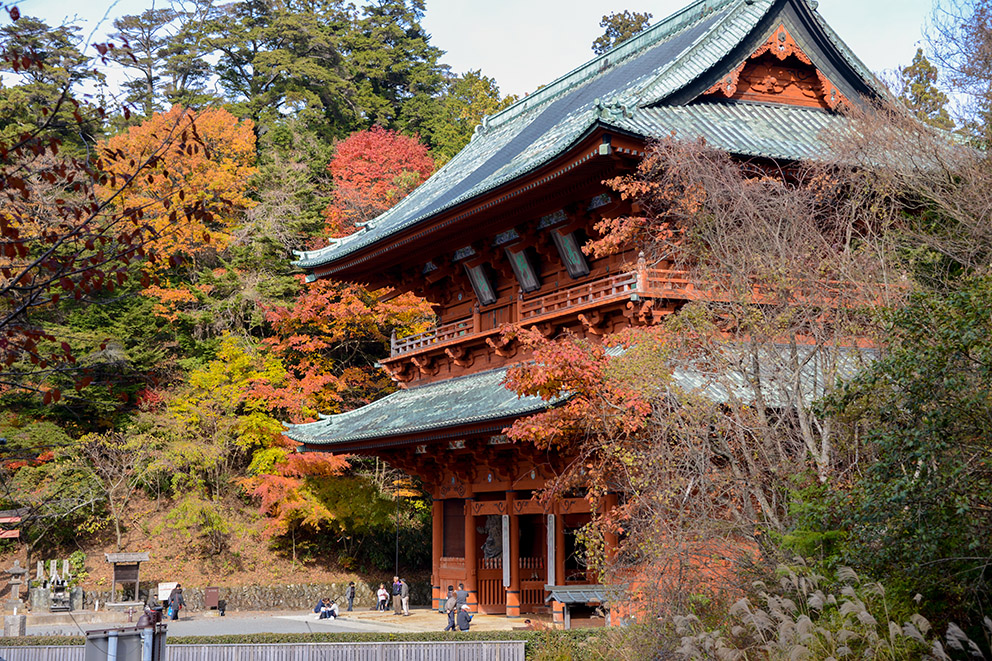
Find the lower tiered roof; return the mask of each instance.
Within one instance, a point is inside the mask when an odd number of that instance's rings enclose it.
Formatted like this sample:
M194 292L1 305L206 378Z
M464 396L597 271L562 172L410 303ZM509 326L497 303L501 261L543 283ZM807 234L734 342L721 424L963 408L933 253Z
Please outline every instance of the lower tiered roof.
M345 413L322 417L318 421L288 426L287 436L308 448L333 451L359 445L365 449L462 437L470 434L499 433L516 418L536 413L564 402L565 397L548 400L532 396L520 396L503 386L509 368L504 367L395 392L366 406ZM808 404L823 396L836 379L849 379L877 357L874 350L843 348L828 350L807 346L793 347L783 344L759 351L760 374L754 375L748 346L729 345L716 360L674 366L671 377L672 396L688 393L720 403L734 401L749 403L754 399L752 383L762 383L764 404L773 408L785 407L800 399ZM617 357L623 350L613 347L607 353Z
M432 440L446 437L445 431L470 425L478 427L475 431L499 431L512 419L543 410L559 400L546 401L538 397L521 397L503 386L508 368L501 368L398 391L358 409L337 415L323 416L316 422L288 426L287 437L306 445L323 446L417 435L419 440ZM369 442L362 447L379 447L375 442Z

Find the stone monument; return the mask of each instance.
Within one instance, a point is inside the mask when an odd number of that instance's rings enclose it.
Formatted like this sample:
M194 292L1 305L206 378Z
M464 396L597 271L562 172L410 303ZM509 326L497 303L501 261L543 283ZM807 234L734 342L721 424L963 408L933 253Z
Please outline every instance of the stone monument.
M20 567L19 560L15 560L13 566L5 571L10 577L9 585L10 589L10 595L8 600L4 605L6 610L13 612L16 609L24 610L24 604L20 597L20 588L23 583L23 576L28 573L28 569Z

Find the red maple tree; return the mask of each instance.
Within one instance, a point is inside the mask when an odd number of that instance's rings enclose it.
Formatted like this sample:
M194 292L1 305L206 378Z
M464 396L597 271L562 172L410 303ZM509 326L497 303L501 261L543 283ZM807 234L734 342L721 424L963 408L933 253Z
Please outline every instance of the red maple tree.
M335 154L328 167L335 185L334 199L325 211L328 235L334 237L348 234L359 224L370 220L392 207L431 175L436 167L426 147L413 138L378 126L368 130L355 133L338 144Z

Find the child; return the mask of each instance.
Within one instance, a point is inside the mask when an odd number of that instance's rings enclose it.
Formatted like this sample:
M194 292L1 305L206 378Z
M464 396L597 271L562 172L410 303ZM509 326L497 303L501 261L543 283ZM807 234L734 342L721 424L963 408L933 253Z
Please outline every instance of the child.
M377 592L377 611L385 611L386 609L389 597L389 593L386 589L384 583L380 583L380 587Z

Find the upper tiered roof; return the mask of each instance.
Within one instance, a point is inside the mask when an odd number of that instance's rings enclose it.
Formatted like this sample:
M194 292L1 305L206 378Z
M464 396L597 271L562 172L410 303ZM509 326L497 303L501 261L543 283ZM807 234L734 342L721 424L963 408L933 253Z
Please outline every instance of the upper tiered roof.
M823 109L715 98L710 92L783 27L805 57L847 99L881 95L881 89L869 71L816 14L815 3L807 0L698 0L686 8L483 121L470 143L409 196L355 233L318 250L299 253L296 265L308 270L328 265L523 177L563 154L594 129L601 127L651 139L672 134L685 138L703 137L714 146L737 154L789 160L811 159L824 152L820 132L844 122L839 115Z

